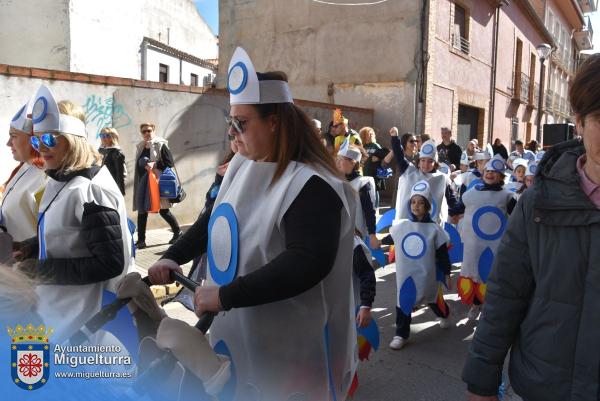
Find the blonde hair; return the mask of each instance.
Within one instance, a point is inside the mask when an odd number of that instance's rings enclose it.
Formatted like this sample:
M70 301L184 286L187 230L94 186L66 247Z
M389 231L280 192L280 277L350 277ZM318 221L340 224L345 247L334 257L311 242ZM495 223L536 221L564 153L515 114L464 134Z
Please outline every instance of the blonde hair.
M98 151L91 146L86 138L74 135L66 134L60 134L67 142L67 151L65 156L58 171L64 173L68 173L85 169L97 165L101 164L102 157ZM60 114L68 115L79 119L85 123L85 113L81 107L68 100L58 101L58 106Z
M36 283L30 278L18 270L13 270L9 267L4 265L0 265L0 316L4 317L20 317L30 312L38 304L38 297L35 291L35 287Z
M373 139L375 136L375 132L373 128L369 127L364 127L359 131L359 135L361 140L363 144L373 143L372 137Z
M113 145L118 145L119 141L119 135L116 129L111 127L106 127L101 130L101 133L105 134L109 134L111 136L113 143Z

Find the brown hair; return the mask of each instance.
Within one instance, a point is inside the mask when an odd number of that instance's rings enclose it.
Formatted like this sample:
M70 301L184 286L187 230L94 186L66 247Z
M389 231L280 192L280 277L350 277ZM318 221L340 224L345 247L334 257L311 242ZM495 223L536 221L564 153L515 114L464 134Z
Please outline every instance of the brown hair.
M140 131L145 127L150 127L154 132L155 130L155 124L147 122L140 124L140 128L139 126Z
M320 140L315 126L311 118L294 103L272 103L253 105L263 119L274 114L277 121L276 134L268 160L277 163L277 168L272 180L272 185L280 178L291 161L295 161L309 164L315 167L320 167L340 179L340 175L332 157L323 146ZM257 73L259 81L264 80L282 80L287 82L287 77L285 73L278 71L274 72Z
M571 83L569 90L569 99L573 112L577 114L583 125L586 116L593 114L600 113L600 98L597 93L600 93L600 54L592 54L580 67L575 77Z

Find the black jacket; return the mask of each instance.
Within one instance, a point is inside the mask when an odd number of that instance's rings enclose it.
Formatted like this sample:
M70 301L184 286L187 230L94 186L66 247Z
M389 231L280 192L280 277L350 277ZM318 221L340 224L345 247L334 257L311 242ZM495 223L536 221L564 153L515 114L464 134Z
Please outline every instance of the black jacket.
M482 395L496 394L501 380L502 368L507 352L511 350L509 371L512 386L517 394L529 401L569 401L598 400L600 393L600 312L600 211L580 188L580 178L576 168L576 161L585 151L580 140L572 140L555 146L548 152L539 166L535 184L523 193L509 219L508 227L499 247L496 259L487 283L486 303L471 345L462 376L472 392Z
M125 195L125 178L126 174L125 163L125 156L120 148L98 148L99 152L103 155L103 165L105 165L111 174L120 190L123 195Z
M462 154L462 150L460 146L455 143L457 142L451 141L450 145L445 145L443 142L437 146L438 157L439 161L448 164L448 165L453 164L458 169L460 166L460 159Z

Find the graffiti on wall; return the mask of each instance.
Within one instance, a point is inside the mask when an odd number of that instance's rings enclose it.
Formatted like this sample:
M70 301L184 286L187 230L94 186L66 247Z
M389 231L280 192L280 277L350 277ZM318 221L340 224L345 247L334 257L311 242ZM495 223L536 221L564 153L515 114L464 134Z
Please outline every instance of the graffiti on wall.
M86 98L85 106L83 106L86 118L86 124L89 126L95 126L96 130L95 135L97 138L102 128L111 126L117 129L125 127L131 124L132 120L126 111L123 105L119 103L115 103L112 97L103 98L95 95L91 95Z

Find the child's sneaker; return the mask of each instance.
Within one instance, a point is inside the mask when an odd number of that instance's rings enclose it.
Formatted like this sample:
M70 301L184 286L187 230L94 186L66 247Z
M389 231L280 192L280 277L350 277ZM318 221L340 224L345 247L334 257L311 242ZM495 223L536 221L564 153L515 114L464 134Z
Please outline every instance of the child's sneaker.
M448 329L450 326L451 328L451 323L449 319L450 318L438 318L439 323L439 327L442 329Z
M399 350L404 347L405 344L407 340L399 336L394 336L393 340L390 342L389 347L394 350Z
M468 313L468 320L474 321L475 320L478 318L481 311L481 307L477 305L473 305L470 309Z

